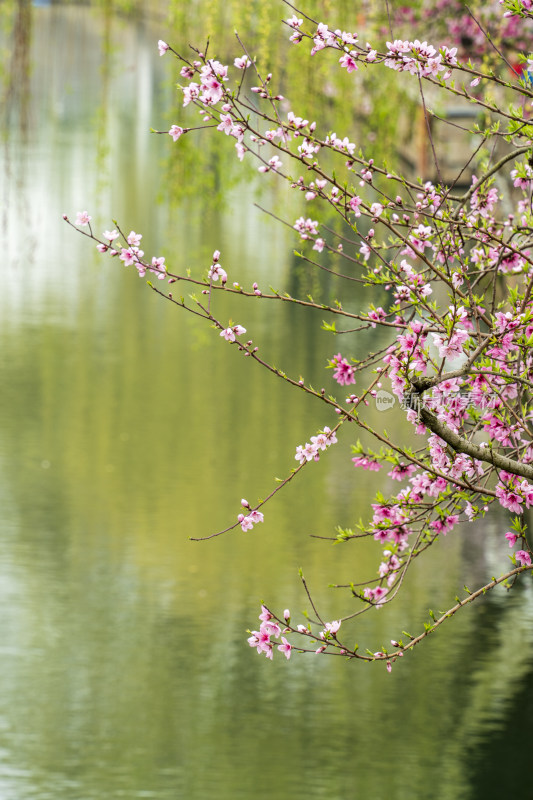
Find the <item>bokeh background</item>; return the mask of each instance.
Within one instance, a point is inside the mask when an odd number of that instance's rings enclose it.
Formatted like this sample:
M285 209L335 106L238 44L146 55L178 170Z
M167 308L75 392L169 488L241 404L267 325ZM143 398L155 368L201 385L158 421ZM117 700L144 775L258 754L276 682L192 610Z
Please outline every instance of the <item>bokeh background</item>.
M257 626L260 601L299 614L308 604L297 575L300 566L327 620L355 610L354 601L327 584L369 579L379 561L379 545L369 542L336 546L317 539L366 516L376 477L353 469L350 459L357 432L345 425L338 444L265 508L265 522L246 535L239 530L205 543L190 542L231 524L244 497L254 503L294 466L294 448L335 419L326 407L263 372L210 329L159 298L129 269L98 254L92 243L67 226L61 216L88 209L96 232L119 224L142 234L145 254L165 256L169 267L203 274L217 248L231 281L268 287L357 303L335 279L309 273L293 254L298 239L253 203L292 219L301 213L299 199L238 163L226 138L202 134L173 141L149 132L186 119L179 103L176 62L157 54L159 37L179 48L206 42L222 60L237 54L234 27L278 76L297 109L316 108L331 128L385 151L395 134L389 121L402 96L399 85L358 87L334 71L332 59L303 68L290 49L281 22L288 9L278 2L179 3L144 8L134 4L52 4L5 0L0 6L1 91L0 447L0 800L229 799L376 797L391 800L527 797L533 680L533 594L526 583L507 596L503 590L464 612L392 668L311 656L265 660L248 647L246 630ZM442 541L421 565L415 563L401 598L353 625L353 641L375 651L406 630L420 632L429 611L448 608L460 587L489 579L506 565L505 519L492 517L481 527L465 525ZM340 344L321 328L321 315L249 299L233 305L216 296L217 312L244 324L268 361L334 392L328 361ZM306 8L352 30L364 21L350 3L313 3ZM377 344L368 338L342 346L356 356ZM400 416L390 416L389 431L404 424ZM386 477L378 488L393 489Z

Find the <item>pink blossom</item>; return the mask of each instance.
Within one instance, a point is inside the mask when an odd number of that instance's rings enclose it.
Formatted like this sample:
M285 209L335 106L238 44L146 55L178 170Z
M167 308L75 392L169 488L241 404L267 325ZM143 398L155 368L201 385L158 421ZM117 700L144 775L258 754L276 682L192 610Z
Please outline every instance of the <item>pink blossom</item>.
M104 238L110 242L111 242L118 238L120 234L119 234L117 230L114 229L113 231L104 231L102 235L103 235L103 239Z
M238 514L238 520L242 528L243 532L253 529L253 522L250 517L242 514Z
M359 196L355 196L350 199L349 204L350 209L353 211L356 217L360 217L361 215L359 208L363 201Z
M349 74L353 72L358 70L358 66L353 56L347 53L345 53L339 60L340 65L346 69Z
M233 126L233 121L230 115L226 114L227 115L221 115L219 125L217 126L217 130L221 131L228 135L232 132Z
M386 318L386 314L382 307L378 307L377 309L371 309L367 315L370 320L374 320L371 323L371 327L374 328L376 327L376 322L382 321Z
M523 550L518 550L515 554L516 560L522 565L531 566L532 561L529 553Z
M261 622L260 629L261 633L266 634L270 637L270 636L274 636L275 638L279 638L281 631L280 625L271 619Z
M410 242L418 249L424 251L425 248L430 246L430 241L429 243L428 238L432 233L432 228L429 226L425 226L421 224L410 234L409 238Z
M408 465L401 463L394 466L392 470L388 473L388 477L390 477L395 480L401 481L405 478L409 478L417 469L416 465L412 464Z
M137 247L140 245L140 241L142 238L142 234L137 234L133 231L131 231L127 238L127 241L130 246Z
M285 637L281 637L282 644L278 645L278 650L284 654L289 661L293 647L288 641L287 641Z
M339 354L335 355L330 363L335 367L333 375L334 379L342 386L356 383L354 367L345 359Z
M139 251L138 248L130 247L132 248L122 248L119 258L122 260L125 266L129 266L135 263L138 259L144 255L143 251Z
M328 440L329 444L331 445L337 443L337 440L336 433L329 428L328 426L324 426L323 432Z
M250 647L256 647L258 654L264 652L267 657L271 659L272 657L272 646L268 634L257 631L253 631L251 635L247 640Z
M254 525L264 520L264 515L257 510L253 510L246 516L242 513L238 515L238 521L240 524L243 531L245 532L252 529ZM244 505L243 501L240 503Z
M509 531L505 534L505 538L507 539L509 543L509 547L512 548L515 544L519 537L518 535L513 533Z
M352 458L355 467L361 467L366 470L373 471L379 471L382 465L366 456L357 456Z
M188 87L183 87L183 93L184 99L183 104L184 108L199 97L199 91L200 87L197 83L191 82Z
M501 505L509 510L513 513L522 514L522 508L523 498L514 492L506 488L502 483L498 483L495 490L499 501Z
M243 70L250 66L252 62L246 55L242 55L244 56L236 58L234 60L234 66L238 68L239 69L243 69Z
M160 258L153 257L152 260L150 270L153 274L157 275L158 279L164 279L166 274L165 257L158 257Z
M298 445L296 449L295 460L296 460L301 464L305 464L308 460L304 451L304 447L302 445Z
M327 426L316 436L311 437L311 443L307 443L303 446L299 445L296 449L295 458L301 465L312 460L319 461L319 450L324 450L331 445L337 442L336 433Z
M307 461L316 460L314 461L319 461L319 454L318 452L319 448L313 443L306 443L303 449L303 454Z
M236 326L226 328L220 332L220 336L226 339L226 341L234 342L237 336L242 335L246 333L246 329L240 325L234 325Z
M264 173L268 172L271 170L275 171L282 167L282 163L278 156L273 156L266 165L263 165L258 168L258 171Z
M373 589L366 587L363 592L363 597L377 606L375 607L379 607L383 604L385 596L388 594L389 589L385 587L378 586Z
M306 119L299 117L295 116L294 112L288 111L287 117L289 124L297 130L300 130L306 127L310 122Z
M370 247L365 243L363 242L360 247L359 250L365 261L368 261L371 251Z
M227 281L227 273L218 263L214 263L210 268L208 274L208 278L216 283L220 279L223 286Z
M303 216L298 218L293 226L300 234L302 239L308 239L310 234L313 235L317 235L318 231L318 222L314 221L310 218L304 218Z
M468 337L468 332L458 329L447 338L436 334L432 334L435 345L438 347L440 357L453 359L462 355L463 351L463 345Z
M311 141L305 138L301 145L298 146L298 151L303 157L312 158L317 153L321 146L315 144Z
M169 45L165 42L162 40L158 40L159 55L162 56L168 51L169 47Z
M273 618L273 616L266 606L262 605L261 606L261 614L259 615L259 619L263 621L267 621Z
M172 125L168 132L171 137L172 137L174 142L175 142L181 137L184 132L183 128L177 125Z
M337 633L341 626L341 620L333 620L335 621L325 623L325 630L333 635Z
M377 586L373 591L373 601L377 607L383 604L385 596L388 594L389 589L385 587Z
M529 484L526 479L520 482L520 491L524 498L526 503L526 507L529 508L533 506L533 485Z
M317 451L322 449L322 451L326 450L329 445L326 435L322 433L317 436L311 436L311 442L313 446Z
M79 226L85 226L89 224L92 218L86 210L82 212L77 212L76 222L75 224Z
M287 25L295 29L299 28L303 23L303 19L301 18L297 18L295 14L292 17L286 20L285 21Z

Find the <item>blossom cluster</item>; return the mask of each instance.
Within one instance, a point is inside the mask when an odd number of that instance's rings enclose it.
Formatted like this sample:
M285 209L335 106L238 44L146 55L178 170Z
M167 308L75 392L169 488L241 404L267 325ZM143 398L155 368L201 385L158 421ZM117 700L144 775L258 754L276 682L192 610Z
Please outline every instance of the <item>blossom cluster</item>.
M523 513L523 508L530 509L533 505L533 485L529 483L526 479L519 481L516 475L501 471L499 475L500 480L496 487L496 495L501 505L513 513L519 514Z
M248 509L249 513L245 515L241 513L238 516L238 521L243 531L245 532L252 529L254 525L264 521L264 514L256 509L252 510L247 500L242 499L241 504L244 508Z
M310 624L299 624L295 629L290 626L291 615L289 609L284 610L283 617L287 627L282 627L268 608L262 605L259 617L261 624L259 630L250 631L251 635L247 640L250 647L255 647L259 654L264 654L268 659L273 660L274 643L271 638L280 639L281 643L277 645L277 649L289 660L294 646L281 634L294 632L309 637L314 645L313 651L317 654L325 652L331 643L337 648L336 637L342 623L341 619L330 622L325 622L323 629L316 634L312 632ZM346 653L345 649L340 649L340 653Z
M297 446L295 458L301 465L312 460L318 461L320 456L320 452L325 450L333 444L337 443L337 439L335 431L326 426L318 435L311 437L311 442L307 442L303 445Z
M279 651L283 653L287 659L290 659L293 647L282 634L282 630L280 626L266 607L262 606L260 617L261 623L259 631L252 631L248 641L250 647L255 647L259 654L264 653L267 658L272 660L274 646L270 637L281 638L281 644L277 645ZM288 611L285 613L290 616Z
M457 48L450 49L446 46L442 46L438 51L426 42L396 40L392 42L387 42L388 52L384 61L384 65L397 71L406 72L424 77L436 77L440 76L445 80L449 78L452 73L450 68L457 65Z
M242 335L246 333L246 329L241 325L237 324L237 325L232 326L221 330L220 335L223 338L227 341L232 342L236 342L236 337Z
M121 233L115 229L103 231L101 241L92 236L97 242L96 249L101 253L107 253L111 256L116 257L126 266L135 266L140 277L145 277L147 271L153 274L160 280L167 278L167 270L164 257L152 257L151 262L144 261L144 252L140 247L142 235L132 230L126 237L123 246L118 243ZM77 212L75 225L81 227L90 226L91 217L87 211ZM63 218L68 221L66 213Z
M355 375L355 369L339 352L330 360L330 365L334 367L333 378L342 386L353 384L356 382Z

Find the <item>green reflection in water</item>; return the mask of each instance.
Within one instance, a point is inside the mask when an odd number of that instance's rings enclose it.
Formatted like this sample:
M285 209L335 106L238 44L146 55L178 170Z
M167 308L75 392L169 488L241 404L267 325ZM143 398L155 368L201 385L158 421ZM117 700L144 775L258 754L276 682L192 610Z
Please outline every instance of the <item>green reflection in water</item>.
M21 139L16 115L5 130L2 245L6 256L0 278L0 513L3 532L0 571L2 669L0 673L0 795L7 800L99 800L103 797L218 798L314 797L489 798L496 764L518 794L526 785L506 743L529 726L522 706L531 682L531 594L528 586L509 598L497 597L472 610L387 675L384 670L316 658L261 660L247 647L245 630L255 624L261 598L298 611L307 604L296 580L300 565L330 619L346 608L346 598L325 586L374 574L375 543L340 547L310 539L307 534L332 535L334 522L349 524L366 511L373 484L369 475L345 470L355 432L346 429L338 446L268 508L265 523L250 535L234 534L198 545L187 538L222 528L237 515L242 494L254 501L293 466L294 447L331 420L322 409L256 368L222 340L155 297L125 267L105 261L62 223L60 214L87 207L103 230L112 214L144 234L145 250L198 270L218 247L233 281L271 283L326 298L338 291L336 279L303 275L291 252L293 236L247 204L241 213L244 188L236 188L223 209L212 207L189 173L197 198L177 213L153 204L154 194L167 191L164 152L176 152L165 139L145 133L166 107L165 70L154 47L159 32L88 8L34 8L28 131ZM446 608L458 587L496 572L505 558L497 526L446 538L431 556L432 573L415 566L401 602L366 617L352 634L362 647L384 645L404 627L420 630L426 607ZM287 307L250 301L231 309L226 298L216 296L217 314L238 316L270 361L331 390L331 373L321 368L340 345L319 329L320 319ZM280 192L265 199L287 209L291 200Z

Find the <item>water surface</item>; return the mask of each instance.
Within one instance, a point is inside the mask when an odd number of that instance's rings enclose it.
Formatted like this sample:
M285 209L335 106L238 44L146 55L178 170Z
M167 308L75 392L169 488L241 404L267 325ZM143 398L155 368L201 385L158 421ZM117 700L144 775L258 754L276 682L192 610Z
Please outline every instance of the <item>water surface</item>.
M333 419L327 410L249 363L210 329L159 299L129 270L98 255L90 242L74 234L60 216L88 208L99 231L118 218L126 229L142 232L145 252L166 256L169 265L201 271L217 247L233 281L316 291L326 298L338 287L300 274L291 234L252 206L256 191L251 180L233 184L223 206L214 204L212 185L190 170L187 203L171 207L164 199L180 190L169 177L177 151L170 138L151 135L148 129L167 127L173 75L155 46L165 29L88 7L33 7L24 43L29 60L4 61L4 85L13 84L2 141L2 267L0 273L0 651L0 795L3 800L99 800L106 798L345 798L488 798L526 792L523 766L531 719L533 598L527 585L470 609L393 669L311 657L265 661L246 646L246 628L255 627L261 599L296 613L307 605L296 573L301 566L328 619L351 610L350 602L326 585L372 576L377 556L374 543L335 548L307 534L332 535L336 523L349 525L363 515L373 488L371 476L350 470L350 447L356 431L344 430L339 445L266 508L264 525L199 544L189 540L223 528L236 517L242 495L255 502L292 468L295 447ZM414 567L402 600L363 619L352 638L374 650L406 629L420 630L429 608L447 608L461 585L487 579L506 562L499 521L446 538L428 560L431 570ZM249 300L234 308L217 299L217 313L238 317L270 361L332 391L331 374L322 368L339 345L320 329L321 317ZM261 200L272 208L289 207L291 199L275 191ZM4 52L14 51L13 30L5 23Z

